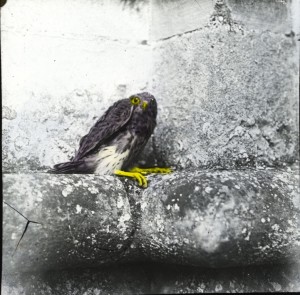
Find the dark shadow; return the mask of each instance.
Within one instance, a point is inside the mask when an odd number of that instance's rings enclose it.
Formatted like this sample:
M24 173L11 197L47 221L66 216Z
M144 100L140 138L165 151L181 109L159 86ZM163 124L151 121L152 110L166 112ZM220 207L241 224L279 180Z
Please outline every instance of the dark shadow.
M174 265L169 265L151 262L127 264L120 264L94 269L77 269L57 271L50 271L41 273L21 274L18 278L13 276L7 278L6 283L12 286L18 282L31 294L68 294L73 292L93 294L94 290L99 290L105 294L161 294L165 293L172 294L176 293L229 292L261 292L290 291L296 288L300 278L299 269L299 265L290 264L282 265L254 266L216 269Z
M4 0L0 0L0 7L3 7L6 3L8 1Z

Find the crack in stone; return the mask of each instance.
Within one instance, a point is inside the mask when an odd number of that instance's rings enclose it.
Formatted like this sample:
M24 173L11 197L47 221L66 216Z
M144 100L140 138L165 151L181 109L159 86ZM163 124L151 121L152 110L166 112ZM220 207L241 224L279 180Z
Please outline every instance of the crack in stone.
M124 189L126 193L130 207L130 212L133 220L132 223L132 229L128 236L128 240L125 244L124 243L119 251L122 253L120 258L119 258L115 261L118 262L124 258L126 254L126 253L133 243L136 232L138 230L140 222L141 210L140 204L135 202L137 200L142 193L142 189L139 188L133 185L132 187L129 183L127 179L125 179L123 183ZM136 199L136 193L136 191L138 196Z
M38 224L42 225L43 224L32 220L30 220L21 213L19 211L9 204L7 202L3 201L6 205L7 205L12 209L22 216L22 217L26 219L27 221L26 225L20 238L12 255L13 257L16 252L20 243L24 236L27 230L30 223Z
M167 166L166 162L163 159L159 153L157 149L156 140L155 135L153 135L151 139L151 143L153 151L155 161L155 165L165 167L163 166Z
M204 28L200 27L195 29L190 30L180 33L175 34L156 40L156 42L168 40L172 38L177 37L183 36L183 35L192 33L198 31L200 31Z

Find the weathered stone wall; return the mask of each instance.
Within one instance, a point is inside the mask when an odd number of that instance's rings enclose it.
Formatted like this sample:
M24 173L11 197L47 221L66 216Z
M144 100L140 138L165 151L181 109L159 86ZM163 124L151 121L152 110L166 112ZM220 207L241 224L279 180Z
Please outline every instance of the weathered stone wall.
M146 150L149 160L163 162L179 169L217 167L235 168L242 166L282 166L295 162L298 157L298 86L298 59L292 6L290 2L261 2L219 1L215 4L211 1L177 1L151 1L151 19L147 2L136 2L133 7L122 2L113 4L91 1L84 5L78 0L74 6L67 2L46 2L41 6L32 6L31 1L25 3L14 0L5 6L2 20L3 64L5 71L3 76L4 138L3 158L5 171L39 170L71 157L80 139L94 122L113 101L132 93L147 89L157 97L159 104L159 122L156 132L156 139ZM152 26L148 26L148 19L152 20ZM18 17L25 12L25 18Z
M166 25L161 28L160 34L154 32L155 45L153 49L154 73L152 79L152 88L160 103L159 127L157 131L157 151L168 165L184 169L192 167L209 167L236 168L242 166L260 167L267 166L284 166L295 162L299 157L298 130L299 103L298 96L299 81L298 54L291 16L291 7L286 4L274 1L217 1L214 10L206 9L206 1L199 1L200 7L190 1L182 11L176 1L167 4L157 4L153 10L177 19L172 21L179 23L178 32ZM193 8L195 15L190 15L194 20L194 27L188 25L185 35L181 27ZM206 16L206 23L199 26L197 15L202 19ZM181 15L176 17L180 10Z
M26 219L4 203L3 270L3 294L90 294L109 293L118 294L147 293L279 291L300 291L300 242L299 149L299 19L299 1L172 0L67 1L9 0L1 12L3 111L3 138L4 200L22 213ZM147 165L155 164L172 166L177 171L167 176L149 176L149 189L141 190L131 181L110 176L50 175L44 172L51 166L72 156L82 136L113 101L143 90L151 91L158 100L159 111L156 131L141 157L140 163ZM15 248L27 222L26 218L39 223L30 223L16 253Z

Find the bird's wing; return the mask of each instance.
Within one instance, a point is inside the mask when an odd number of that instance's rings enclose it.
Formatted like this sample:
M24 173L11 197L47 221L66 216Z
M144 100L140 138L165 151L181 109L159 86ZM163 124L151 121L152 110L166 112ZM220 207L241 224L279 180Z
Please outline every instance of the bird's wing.
M129 99L122 99L113 104L95 124L90 130L88 134L83 137L80 141L80 146L73 160L73 161L77 161L84 157L98 147L107 139L112 136L122 128L130 119L134 108L130 103Z

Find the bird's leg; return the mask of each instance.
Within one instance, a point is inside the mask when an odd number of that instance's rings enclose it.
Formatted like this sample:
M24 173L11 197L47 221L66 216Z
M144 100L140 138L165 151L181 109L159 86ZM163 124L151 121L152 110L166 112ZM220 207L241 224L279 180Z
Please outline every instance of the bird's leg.
M119 170L115 170L114 173L115 175L129 177L136 179L138 181L139 185L146 188L147 186L147 181L146 177L141 174L142 173L136 172L130 172Z
M173 171L169 168L161 168L157 167L149 168L141 168L135 167L131 169L130 172L143 174L144 175L154 173L168 174L172 172Z

